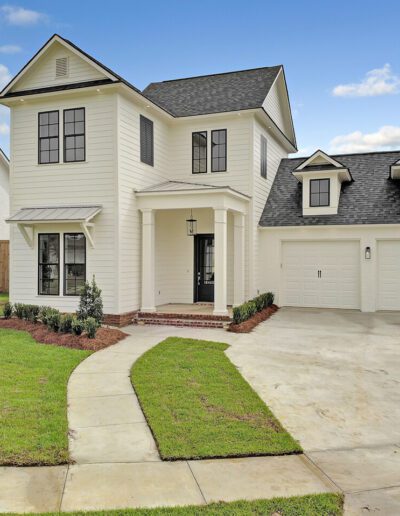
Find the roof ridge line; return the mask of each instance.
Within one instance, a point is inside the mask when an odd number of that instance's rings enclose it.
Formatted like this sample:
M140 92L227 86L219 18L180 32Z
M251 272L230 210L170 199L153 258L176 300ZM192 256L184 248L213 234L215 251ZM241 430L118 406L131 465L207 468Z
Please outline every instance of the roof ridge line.
M276 65L260 67L250 68L246 69L234 70L226 72L221 72L209 74L205 74L193 76L185 77L154 82L149 83L142 91L143 91L153 84L160 84L164 83L181 81L194 79L201 78L218 76L223 75L227 75L237 73L253 71L265 69L279 68L283 68L283 64L278 64L280 65Z

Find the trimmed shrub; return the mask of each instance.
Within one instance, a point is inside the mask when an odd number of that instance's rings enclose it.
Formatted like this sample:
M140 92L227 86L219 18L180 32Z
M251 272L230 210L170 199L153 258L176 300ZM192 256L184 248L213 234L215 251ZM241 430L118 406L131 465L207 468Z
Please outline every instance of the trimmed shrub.
M267 305L265 306L271 306L273 304L274 300L274 294L271 292L269 292L265 294L267 299Z
M74 317L72 314L66 314L61 316L60 325L60 332L65 333L71 333L72 331L72 324Z
M14 308L14 312L17 318L22 319L24 319L25 315L25 305L21 303L15 303Z
M78 336L82 334L85 329L85 322L81 320L76 317L73 317L71 326L72 332L74 335Z
M99 289L95 281L94 275L90 285L89 282L85 282L85 284L81 291L79 308L76 313L77 317L82 320L85 320L89 318L93 318L96 320L98 328L100 326L103 318L103 304L101 296L101 289Z
M52 311L48 313L47 318L47 324L48 328L57 333L60 329L61 323L61 315L59 311L55 309L52 309Z
M261 294L252 300L246 302L238 306L233 308L233 320L234 324L239 324L247 320L260 311L269 306L271 306L274 300L274 294L270 292Z
M39 311L39 318L44 325L47 325L48 321L48 316L54 309L48 306L40 306Z
M35 323L37 322L39 316L40 308L39 306L28 304L24 306L24 317L27 321Z
M85 322L85 329L87 333L88 337L92 339L96 337L96 333L99 325L96 319L92 317L88 317Z
M13 306L11 303L7 302L4 306L3 311L4 318L7 319L11 318L13 313Z

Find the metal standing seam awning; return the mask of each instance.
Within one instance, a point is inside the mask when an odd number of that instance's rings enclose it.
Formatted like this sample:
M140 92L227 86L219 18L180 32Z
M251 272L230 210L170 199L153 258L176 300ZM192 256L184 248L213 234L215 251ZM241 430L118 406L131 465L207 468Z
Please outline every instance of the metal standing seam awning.
M95 216L99 214L102 209L102 205L75 205L73 206L54 206L32 207L22 208L10 216L6 221L8 224L16 224L28 245L33 249L33 234L29 234L28 229L38 224L61 223L75 223L79 224L91 246L94 247L93 236L89 230L95 226L90 222Z

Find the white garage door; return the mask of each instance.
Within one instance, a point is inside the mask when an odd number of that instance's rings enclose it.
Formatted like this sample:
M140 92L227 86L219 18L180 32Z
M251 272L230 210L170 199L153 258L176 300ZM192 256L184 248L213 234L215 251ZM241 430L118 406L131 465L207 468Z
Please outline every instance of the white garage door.
M378 241L378 287L377 310L400 310L400 240Z
M354 241L320 241L316 242L302 241L282 242L282 306L295 306L356 309L360 308L360 256L359 243Z

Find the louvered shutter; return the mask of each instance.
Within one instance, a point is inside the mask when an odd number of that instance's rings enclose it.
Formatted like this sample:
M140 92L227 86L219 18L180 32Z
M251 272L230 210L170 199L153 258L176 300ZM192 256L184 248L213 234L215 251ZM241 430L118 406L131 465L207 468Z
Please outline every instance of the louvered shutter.
M141 161L149 165L154 166L154 152L153 129L153 122L145 117L141 115L140 118L140 157Z

